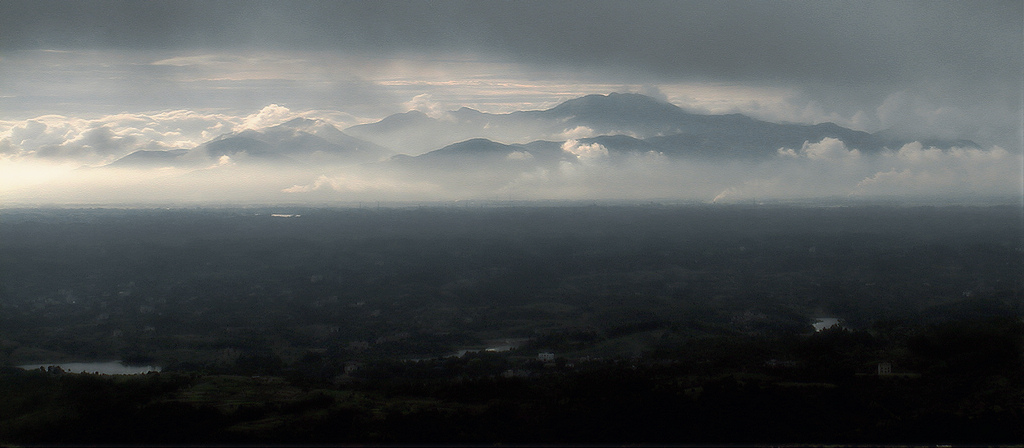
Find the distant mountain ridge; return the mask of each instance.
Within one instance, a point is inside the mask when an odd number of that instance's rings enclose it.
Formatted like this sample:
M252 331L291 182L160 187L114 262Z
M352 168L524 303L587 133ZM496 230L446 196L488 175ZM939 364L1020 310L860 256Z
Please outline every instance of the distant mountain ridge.
M390 150L376 144L350 136L323 120L299 117L281 124L257 130L247 130L221 135L190 150L183 149L163 151L142 150L134 152L107 166L146 168L169 166L181 167L198 166L219 161L222 157L246 159L250 162L291 165L327 163L336 164L357 164L381 160L393 154Z
M598 145L612 157L651 152L674 158L763 158L776 156L780 148L799 149L806 143L816 143L828 138L840 140L849 148L868 153L897 148L914 140L940 148L978 146L969 140L913 139L897 137L895 133L886 131L873 134L849 129L829 122L811 125L770 123L739 114L705 115L688 112L673 104L631 92L588 95L566 101L550 109L494 114L463 107L437 119L415 110L388 116L376 122L353 126L343 131L320 119L296 118L276 126L221 135L190 150L137 151L108 165L120 167L194 166L218 161L224 157L277 165L360 164L384 160L396 154L412 156L392 157L392 162L406 165L425 164L434 166L496 163L551 162L574 159L560 147L568 141L584 145Z
M390 147L400 153L417 154L474 138L522 144L537 140L565 140L577 135L581 138L622 135L646 142L652 150L675 156L761 157L774 155L779 148L800 148L805 142L816 143L828 137L843 141L849 147L868 152L880 151L885 148L897 149L904 144L917 140L927 141L930 146L945 148L960 146L977 147L976 143L966 140L916 139L900 138L884 133L871 134L842 127L833 123L822 123L813 125L773 123L754 119L741 114L707 115L690 113L672 104L639 94L613 93L606 95L595 94L569 100L547 110L520 111L504 114L492 114L465 108L450 112L444 118L432 118L421 112L412 111L387 117L377 122L349 127L345 132ZM635 149L641 145L631 141L630 146Z
M174 149L172 150L139 150L125 156L115 161L108 165L114 167L161 167L174 165L178 159L189 152L185 149Z

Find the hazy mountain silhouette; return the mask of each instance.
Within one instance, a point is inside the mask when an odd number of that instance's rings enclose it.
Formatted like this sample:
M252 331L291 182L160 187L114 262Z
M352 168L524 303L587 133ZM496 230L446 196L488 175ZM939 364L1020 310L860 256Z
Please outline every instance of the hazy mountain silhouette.
M623 94L614 93L607 95L590 95L567 101L551 109L540 111L528 111L511 114L535 120L565 123L569 129L581 126L591 129L600 134L628 134L642 138L660 134L677 133L692 130L693 117L701 117L686 112L677 106L638 94Z
M613 159L638 154L653 153L672 158L720 158L735 159L776 157L780 148L799 149L806 143L817 143L826 138L839 139L848 148L868 153L897 148L912 141L940 148L978 146L972 141L925 138L912 139L890 130L874 134L853 130L831 123L810 125L773 123L754 119L741 114L707 115L690 113L672 104L639 94L589 95L567 101L547 110L519 111L506 114L491 114L464 107L436 119L416 110L392 115L377 122L350 127L344 132L322 120L299 118L271 127L225 134L188 151L138 151L107 165L119 167L199 166L225 162L282 165L347 165L381 161L396 153L407 154L411 157L392 157L388 163L406 166L454 167L467 168L509 165L520 168L576 160L576 155L561 149L570 140L572 145L586 145Z
M773 123L754 119L741 114L707 115L690 113L672 104L639 94L613 94L606 95L589 95L567 101L551 109L534 111L519 111L506 114L491 114L465 108L450 112L442 118L433 118L416 111L393 115L378 122L350 127L346 131L365 139L390 147L400 153L417 154L455 143L475 138L522 144L537 140L564 140L577 133L589 138L618 135L644 141L646 145L621 138L607 140L601 143L610 150L634 151L644 148L671 156L754 157L774 156L780 148L799 149L805 142L816 143L825 138L837 138L850 147L866 152L880 151L884 148L896 149L912 141L927 141L929 145L944 148L955 146L978 146L973 142L962 140L950 141L938 139L898 138L893 134L872 134L842 127L832 123L810 125Z
M225 155L230 156L243 153L251 157L262 159L279 159L286 158L302 161L329 161L333 163L361 163L379 160L390 155L390 151L380 146L348 135L322 120L297 118L285 123L260 130L248 130L235 134L227 134L203 145L208 156L215 159Z
M182 157L189 152L185 149L176 149L172 150L142 150L136 151L111 163L107 166L115 167L148 168L158 168L178 165Z
M322 120L297 118L282 124L258 130L248 130L222 135L191 150L149 151L136 151L108 165L114 167L160 167L164 166L187 167L203 165L218 161L225 156L236 161L293 165L325 163L336 164L354 164L382 160L393 153L386 148L348 135Z
M445 120L430 117L422 112L415 110L389 116L377 122L359 125L348 128L344 132L389 148L398 153L417 155L458 142L475 138L486 138L498 140L506 140L515 134L507 135L496 134L494 129L487 130L490 122L499 120L495 115L482 113L465 107L449 113ZM526 129L520 128L515 132L521 132Z
M567 154L561 150L561 142L538 141L527 144L505 144L482 138L476 138L449 145L437 150L413 157L395 157L391 162L410 167L426 167L439 169L452 168L464 169L479 168L497 168L506 166L514 168L522 168L540 164L551 164L563 160L568 160Z

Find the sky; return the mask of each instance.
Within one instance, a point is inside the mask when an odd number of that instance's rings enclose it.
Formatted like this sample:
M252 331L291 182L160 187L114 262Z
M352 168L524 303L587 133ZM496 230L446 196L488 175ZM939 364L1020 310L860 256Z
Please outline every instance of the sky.
M63 175L70 166L105 164L136 149L190 148L225 132L276 124L295 115L323 118L342 128L414 109L436 116L463 106L494 113L547 108L587 93L642 92L698 113L742 113L766 121L804 123L833 122L853 129L976 141L982 149L1017 155L1022 151L1022 94L1024 83L1024 1L404 1L0 1L0 177L0 188L19 188ZM23 167L44 160L61 166Z

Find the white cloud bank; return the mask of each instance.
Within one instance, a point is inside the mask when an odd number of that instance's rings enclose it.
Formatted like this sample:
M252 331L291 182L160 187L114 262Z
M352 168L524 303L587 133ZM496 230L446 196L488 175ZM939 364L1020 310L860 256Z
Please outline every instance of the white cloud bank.
M805 142L801 149L798 151L788 148L780 148L778 151L781 156L796 158L805 157L812 160L838 160L855 159L860 157L860 151L857 149L847 149L846 145L839 139L831 138L826 138L816 143Z
M861 198L914 198L936 200L963 201L972 198L1020 198L1024 183L1021 172L1024 161L1020 153L1013 153L997 146L988 149L968 148L942 149L924 146L918 142L908 144L897 150L873 154L865 154L854 148L848 148L839 140L827 138L817 143L805 143L800 149L779 148L777 160L760 164L750 178L725 188L715 197L715 201L737 201L765 199L832 197Z
M1021 168L1024 163L1020 154L1013 154L998 146L985 150L974 148L952 148L948 150L926 148L916 142L904 146L895 152L885 154L883 159L890 168L875 173L858 182L852 193L858 195L904 194L909 195L942 195L958 197L1001 194L1005 195L1020 194L1022 190Z
M297 117L313 116L341 128L359 123L353 117L338 111L310 111L296 112L277 104L271 104L251 114L235 115L222 112L206 112L187 110L176 110L146 113L109 115L91 119L76 118L58 115L46 115L19 121L0 121L0 160L16 161L28 159L93 166L105 164L138 150L190 149L226 133L273 126Z
M591 162L597 160L609 158L609 150L599 143L585 144L573 139L571 139L564 142L561 147L562 150L576 157L576 159L582 162Z

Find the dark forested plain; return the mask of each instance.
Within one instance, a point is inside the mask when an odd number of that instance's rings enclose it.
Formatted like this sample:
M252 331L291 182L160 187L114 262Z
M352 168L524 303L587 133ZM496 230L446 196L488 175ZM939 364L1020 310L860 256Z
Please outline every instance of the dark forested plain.
M0 211L0 444L540 444L1011 444L1024 442L1024 382L1022 378L1022 215L1021 206L857 206L533 204L514 207L461 203L426 207L340 208L280 207L169 209L9 209ZM112 360L161 367L159 372L136 375L66 373L60 368L23 369L17 366Z

